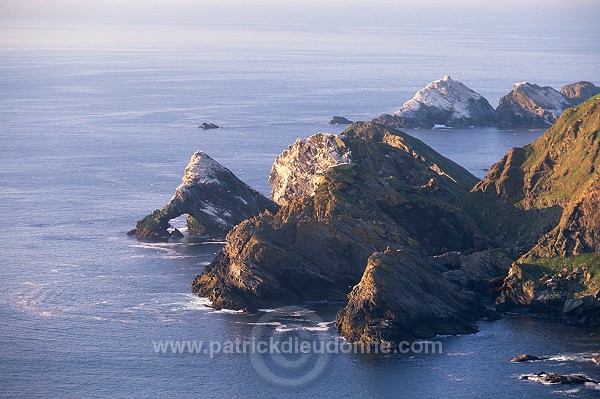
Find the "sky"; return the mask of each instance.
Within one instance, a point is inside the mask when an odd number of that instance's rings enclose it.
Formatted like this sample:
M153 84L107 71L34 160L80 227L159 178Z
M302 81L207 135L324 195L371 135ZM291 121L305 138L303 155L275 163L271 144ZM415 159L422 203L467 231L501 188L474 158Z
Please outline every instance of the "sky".
M264 22L297 22L315 21L321 23L346 21L371 23L378 20L413 19L425 22L430 18L437 19L473 18L494 19L509 22L533 20L537 18L552 19L558 21L562 18L580 18L591 19L600 17L600 0L594 0L400 0L307 0L295 1L273 0L68 0L0 0L0 21L5 22L29 20L34 21L53 21L113 23L187 23Z

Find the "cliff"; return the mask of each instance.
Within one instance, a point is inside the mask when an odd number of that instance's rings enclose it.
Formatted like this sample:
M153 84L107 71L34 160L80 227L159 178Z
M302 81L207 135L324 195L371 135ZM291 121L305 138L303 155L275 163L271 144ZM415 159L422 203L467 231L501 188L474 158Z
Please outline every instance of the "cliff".
M600 97L597 96L575 107L566 110L557 122L539 139L530 145L520 149L514 149L498 163L474 190L498 196L503 201L524 209L546 211L544 221L552 226L549 231L539 237L537 243L515 262L504 284L498 303L500 310L521 309L551 314L582 323L599 323L600 296L598 282L600 242L600 177L597 170L600 165Z
M349 304L338 313L334 327L349 341L375 342L392 344L404 341L432 338L438 335L445 335L471 333L478 331L475 322L483 313L484 307L463 294L434 267L431 262L406 250L387 250L382 253L375 253L369 257L366 268L359 284L355 286L349 296Z
M128 233L139 238L150 239L164 239L183 236L180 232L170 226L169 221L175 218L185 214L189 233L201 235L208 237L224 237L231 228L242 221L256 215L265 210L277 211L278 206L270 200L248 186L240 180L230 171L215 161L202 151L197 151L192 157L185 170L181 185L177 188L173 197L162 209L155 211L138 222L136 228Z

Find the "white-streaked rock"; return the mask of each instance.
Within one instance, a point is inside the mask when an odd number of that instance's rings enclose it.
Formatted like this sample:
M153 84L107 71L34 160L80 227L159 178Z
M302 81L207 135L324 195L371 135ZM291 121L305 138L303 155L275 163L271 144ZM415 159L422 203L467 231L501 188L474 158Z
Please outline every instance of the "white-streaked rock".
M442 79L434 81L419 91L397 111L392 115L383 115L376 119L375 122L401 128L431 128L437 125L443 125L447 127L484 126L494 125L494 110L485 98L462 83L446 75Z
M572 105L568 98L556 90L549 86L544 87L526 82L515 84L513 90L508 94L500 99L499 105L496 111L496 121L498 126L506 128L519 127L547 127L553 124L564 111Z

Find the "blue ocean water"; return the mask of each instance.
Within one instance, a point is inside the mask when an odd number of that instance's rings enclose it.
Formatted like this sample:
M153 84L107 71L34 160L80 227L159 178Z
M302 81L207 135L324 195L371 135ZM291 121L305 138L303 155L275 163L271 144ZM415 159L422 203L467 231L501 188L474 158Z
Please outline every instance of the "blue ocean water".
M152 343L161 340L223 341L248 338L261 316L213 311L189 292L191 281L213 257L222 244L193 242L145 243L124 236L140 217L166 203L177 186L191 154L201 148L249 184L268 195L267 175L275 156L297 139L321 131L340 132L344 127L326 125L333 114L361 121L396 109L426 83L449 73L488 98L493 105L519 80L557 87L582 79L598 82L600 43L589 38L599 27L582 23L561 27L529 26L492 31L485 27L401 25L324 27L227 25L209 26L84 26L4 23L0 27L0 202L2 209L0 244L0 387L3 397L105 397L109 396L246 397L458 397L597 397L592 387L549 387L518 380L518 374L543 370L562 373L579 372L600 380L600 370L589 359L600 347L600 331L524 317L509 317L493 323L481 322L478 334L443 338L443 354L383 355L334 354L315 381L287 389L261 377L247 355L157 354ZM538 130L459 129L442 131L419 130L410 132L479 177L511 147L527 144L544 132ZM324 335L335 338L331 325L337 307L320 304L306 308L321 319ZM511 364L510 358L523 352L552 357L543 363ZM196 126L206 120L224 128L204 132Z

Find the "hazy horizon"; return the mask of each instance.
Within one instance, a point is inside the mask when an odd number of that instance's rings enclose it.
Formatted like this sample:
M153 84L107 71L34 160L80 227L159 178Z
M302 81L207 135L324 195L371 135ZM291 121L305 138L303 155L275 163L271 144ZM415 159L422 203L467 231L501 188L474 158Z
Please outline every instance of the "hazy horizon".
M522 1L514 0L494 1L460 0L449 3L440 0L408 1L375 0L369 1L312 0L290 3L271 0L248 1L236 0L223 1L209 0L146 0L103 0L78 1L72 0L34 0L26 2L15 0L0 0L0 21L4 23L20 21L51 21L64 22L154 24L187 23L206 24L236 22L257 23L285 23L296 22L337 23L378 22L409 21L419 22L440 21L453 22L475 18L507 24L506 29L513 28L515 23L572 20L592 21L600 18L600 7L596 0L575 0L567 3L557 0L536 0Z

